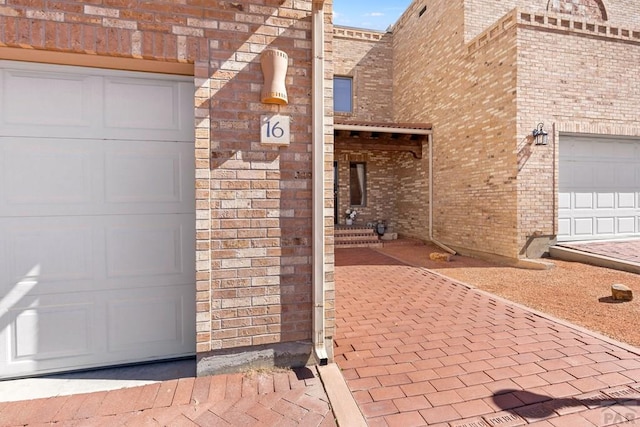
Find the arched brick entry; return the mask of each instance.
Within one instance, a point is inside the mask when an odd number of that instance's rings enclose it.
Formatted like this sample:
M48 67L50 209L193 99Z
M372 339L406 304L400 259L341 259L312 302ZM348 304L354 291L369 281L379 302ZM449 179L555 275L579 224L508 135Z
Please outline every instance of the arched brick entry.
M563 14L568 14L572 15L600 21L607 21L607 13L604 5L601 0L550 0L547 9L550 11Z

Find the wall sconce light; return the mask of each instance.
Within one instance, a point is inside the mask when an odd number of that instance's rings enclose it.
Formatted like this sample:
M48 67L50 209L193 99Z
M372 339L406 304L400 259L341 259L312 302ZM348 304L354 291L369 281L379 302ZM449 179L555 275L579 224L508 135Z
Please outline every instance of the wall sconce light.
M544 124L543 123L539 123L537 127L533 130L532 134L534 138L535 144L536 145L547 145L548 143L548 134L543 128Z
M273 104L284 105L288 104L288 98L286 90L285 81L288 65L288 55L283 51L276 49L266 49L261 55L261 66L264 78L264 84L261 96L261 102L267 104Z

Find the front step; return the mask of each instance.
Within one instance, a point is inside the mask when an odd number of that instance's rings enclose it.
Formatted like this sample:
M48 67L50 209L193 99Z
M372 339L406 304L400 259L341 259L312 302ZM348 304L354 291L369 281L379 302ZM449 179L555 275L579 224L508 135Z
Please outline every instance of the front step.
M335 246L339 248L360 248L364 247L371 248L382 248L383 244L376 232L372 228L356 225L349 226L345 225L336 225L334 231L334 238Z

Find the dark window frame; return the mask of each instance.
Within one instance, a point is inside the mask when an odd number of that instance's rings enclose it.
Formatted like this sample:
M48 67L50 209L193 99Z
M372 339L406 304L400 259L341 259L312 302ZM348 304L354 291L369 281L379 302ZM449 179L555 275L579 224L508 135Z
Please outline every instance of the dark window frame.
M350 206L363 207L367 207L367 166L366 162L350 162L349 173L349 198ZM359 168L360 164L362 168Z
M353 77L347 76L334 76L334 112L338 113L349 114L353 113L354 109L354 104ZM337 82L348 82L348 88L342 87ZM348 96L341 92L346 89L348 89ZM348 101L348 106L341 103L347 103Z

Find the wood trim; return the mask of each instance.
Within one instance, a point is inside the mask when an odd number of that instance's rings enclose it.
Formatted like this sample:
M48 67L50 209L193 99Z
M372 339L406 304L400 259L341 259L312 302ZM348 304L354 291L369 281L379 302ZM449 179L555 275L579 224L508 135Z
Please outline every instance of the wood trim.
M369 150L378 151L403 152L409 152L413 154L414 158L418 159L422 159L422 145L411 145L407 144L403 145L399 145L365 142L357 142L335 141L335 150L354 150L365 151Z
M0 59L62 65L68 65L119 70L147 72L190 76L194 76L194 64L190 63L158 61L154 60L130 58L103 56L95 54L87 54L71 53L23 48L0 47Z

